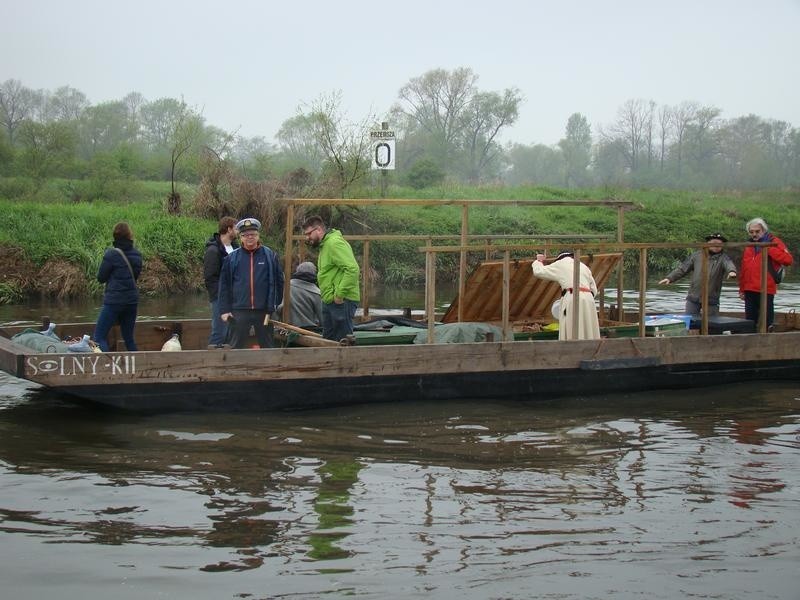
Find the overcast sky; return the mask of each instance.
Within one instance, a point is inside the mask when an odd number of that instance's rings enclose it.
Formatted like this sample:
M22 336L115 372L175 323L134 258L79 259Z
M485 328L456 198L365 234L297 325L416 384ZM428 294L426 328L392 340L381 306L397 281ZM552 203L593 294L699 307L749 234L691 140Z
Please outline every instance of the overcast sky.
M287 0L280 2L245 0L139 0L131 3L112 0L5 0L0 19L0 80L17 79L30 88L53 90L66 84L85 93L93 104L119 99L134 90L150 101L163 97L181 98L202 111L208 123L247 136L263 136L271 142L282 123L321 95L340 90L348 118L357 123L373 112L381 119L396 100L398 91L409 80L435 68L469 67L479 76L478 86L483 92L518 87L525 97L518 121L500 141L554 144L563 136L568 117L577 111L587 117L594 131L614 121L623 102L638 98L671 105L690 100L720 108L724 119L752 113L800 126L800 0L605 0L369 0Z

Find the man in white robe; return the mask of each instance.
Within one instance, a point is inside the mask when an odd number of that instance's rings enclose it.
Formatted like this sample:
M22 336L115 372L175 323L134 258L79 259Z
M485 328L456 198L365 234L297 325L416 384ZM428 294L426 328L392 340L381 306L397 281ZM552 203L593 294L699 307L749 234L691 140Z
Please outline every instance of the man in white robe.
M577 305L575 301L576 294L572 290L573 282L574 259L572 253L564 252L549 264L544 265L544 254L537 254L536 260L532 264L533 275L539 278L557 282L560 286L562 291L559 315L559 340L592 339L600 339L599 322L594 300L597 290L597 286L590 269L581 262L579 275L580 289L577 294ZM573 310L576 305L579 312L578 332L573 332Z

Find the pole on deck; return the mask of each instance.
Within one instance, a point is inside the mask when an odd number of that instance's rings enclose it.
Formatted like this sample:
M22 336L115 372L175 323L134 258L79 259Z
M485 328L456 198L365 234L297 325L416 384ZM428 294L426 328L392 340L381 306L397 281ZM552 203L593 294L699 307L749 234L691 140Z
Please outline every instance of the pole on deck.
M511 332L510 321L510 251L505 249L503 257L502 293L502 329L503 341L513 341L513 333Z
M284 254L284 275L283 304L282 315L290 315L290 278L292 270L292 252L293 246L292 237L294 229L294 206L289 203L287 207L286 218Z
M647 248L640 248L639 281L639 337L645 337L646 333L645 317L646 301L647 259Z
M573 249L573 268L572 291L572 308L571 323L573 339L579 339L580 314L580 270L581 258L580 249Z
M761 246L761 282L760 293L759 312L758 329L759 333L766 333L768 329L767 324L767 282L768 260L768 248L765 246Z
M708 335L708 302L709 288L708 284L709 264L709 251L706 245L702 250L701 274L702 278L701 305L702 309L701 322L701 327L700 331L701 335Z
M458 314L458 322L462 322L463 318L464 302L466 287L466 273L467 255L466 246L468 243L468 230L469 210L467 204L462 204L461 237L460 242L461 246L459 266L459 291Z
M370 240L365 240L363 246L362 271L363 282L362 303L361 301L364 320L367 320L369 316L370 279Z
M426 253L426 314L428 329L428 336L427 343L435 343L435 281L436 271L435 267L436 261L436 253L428 250Z

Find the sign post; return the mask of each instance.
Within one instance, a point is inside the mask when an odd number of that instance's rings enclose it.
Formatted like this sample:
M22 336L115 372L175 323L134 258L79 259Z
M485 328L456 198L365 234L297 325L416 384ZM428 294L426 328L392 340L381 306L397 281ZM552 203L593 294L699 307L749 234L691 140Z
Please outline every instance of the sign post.
M371 131L370 135L372 143L372 161L371 168L374 170L379 170L383 171L381 178L381 197L385 198L387 184L388 170L395 170L395 132L388 129L388 123L383 121L381 130Z

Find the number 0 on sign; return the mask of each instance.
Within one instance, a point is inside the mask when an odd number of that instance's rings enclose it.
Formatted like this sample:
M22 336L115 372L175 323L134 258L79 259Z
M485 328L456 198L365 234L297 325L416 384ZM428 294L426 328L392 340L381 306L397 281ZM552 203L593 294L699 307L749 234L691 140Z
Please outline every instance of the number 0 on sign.
M383 170L395 170L395 139L378 139L373 141L372 164L372 169Z

